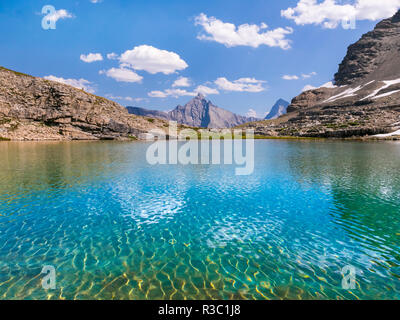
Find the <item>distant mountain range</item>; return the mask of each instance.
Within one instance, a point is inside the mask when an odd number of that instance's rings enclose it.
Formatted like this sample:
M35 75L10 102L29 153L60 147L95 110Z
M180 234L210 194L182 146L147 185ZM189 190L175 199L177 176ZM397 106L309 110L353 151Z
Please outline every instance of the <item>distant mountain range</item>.
M129 113L136 115L178 122L179 123L194 127L207 128L229 128L246 123L261 120L257 118L241 116L216 106L212 102L208 100L201 94L200 94L183 106L179 105L174 110L167 112L134 107L127 107Z
M290 103L282 99L279 99L272 108L268 115L265 118L265 120L271 120L276 119L283 115L287 113L287 107L288 107Z

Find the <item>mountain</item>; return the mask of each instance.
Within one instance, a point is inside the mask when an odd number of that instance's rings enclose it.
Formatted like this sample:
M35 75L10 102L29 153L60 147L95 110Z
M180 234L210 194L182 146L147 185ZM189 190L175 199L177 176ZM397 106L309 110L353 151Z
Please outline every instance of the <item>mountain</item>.
M360 82L368 82L373 80L378 81L400 78L400 56L399 52L400 42L399 30L400 26L400 10L392 18L384 20L377 24L374 30L363 35L361 39L354 44L349 46L347 54L340 66L338 71L335 75L335 84L339 86L350 85Z
M276 119L283 115L287 113L287 107L288 107L290 103L282 99L279 99L271 109L271 110L267 116L266 116L265 120L271 120Z
M288 114L276 120L255 123L251 125L258 134L277 136L332 137L342 138L353 137L374 136L384 134L388 136L399 134L400 125L400 10L391 18L383 20L377 24L374 30L363 35L360 40L349 46L347 53L334 76L334 82L326 84L316 89L305 91L293 99L287 110Z
M146 118L130 115L126 109L116 103L64 84L30 76L0 67L0 140L8 139L13 140L77 140L128 139L137 138L154 128L162 128L165 123L160 120L150 123Z
M174 110L167 112L149 110L141 108L127 107L128 111L133 114L137 115L166 120L175 121L179 123L194 127L209 128L228 128L240 125L245 123L260 120L255 118L249 118L235 114L231 112L218 107L214 105L201 94L199 94L190 101L184 106L179 105Z

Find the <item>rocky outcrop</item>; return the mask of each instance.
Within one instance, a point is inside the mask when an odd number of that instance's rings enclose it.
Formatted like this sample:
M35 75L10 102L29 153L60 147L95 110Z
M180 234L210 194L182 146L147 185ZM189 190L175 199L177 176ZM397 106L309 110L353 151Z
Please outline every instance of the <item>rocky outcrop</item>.
M336 85L329 83L319 88L306 91L293 99L287 110L288 114L276 120L260 122L249 125L255 129L257 134L276 136L323 137L330 137L341 138L370 136L395 132L400 129L400 50L400 11L395 16L378 23L375 29L362 37L360 41L349 47L348 53L341 64L338 72L335 76Z
M276 119L283 115L287 113L287 109L290 103L282 99L279 99L274 105L271 109L271 110L266 117L265 120L271 120Z
M386 19L377 24L374 30L365 34L358 42L349 46L347 54L340 66L338 71L335 75L335 84L339 86L350 85L363 80L367 81L376 80L387 80L395 77L400 78L400 57L399 53L400 41L400 11L390 19Z
M128 111L133 114L173 121L189 126L203 128L229 128L249 122L259 120L255 118L250 118L238 115L223 109L216 106L210 101L206 99L203 95L199 94L184 106L179 105L173 110L169 112L165 112L145 109L141 108L128 107Z
M4 68L0 68L0 137L13 140L89 140L138 138L142 134L163 124L162 121L150 122L142 117L130 115L126 109L116 103L61 83L45 80L9 70Z

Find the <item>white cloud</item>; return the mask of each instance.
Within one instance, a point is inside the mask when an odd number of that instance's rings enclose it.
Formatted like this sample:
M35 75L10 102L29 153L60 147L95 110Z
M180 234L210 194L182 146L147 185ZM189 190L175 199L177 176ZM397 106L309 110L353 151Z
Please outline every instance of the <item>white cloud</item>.
M400 7L400 0L383 0L379 1L375 0L353 0L352 3L340 4L340 1L334 0L325 0L321 2L317 2L317 0L300 0L295 7L286 9L281 11L281 15L286 18L293 20L298 25L304 25L309 24L322 25L323 27L332 29L337 27L343 20L348 21L348 19L365 20L369 20L374 21L390 17L395 14Z
M297 80L300 78L296 75L284 75L282 78L282 79L287 80Z
M206 96L209 95L218 95L219 93L219 91L217 89L208 87L209 86L200 85L193 91L196 93L200 93Z
M183 96L196 96L196 93L194 92L189 92L185 90L179 89L166 89L168 90L160 91L152 91L148 93L148 96L154 98L166 98L171 96L172 97L177 98Z
M46 20L49 21L56 23L58 20L62 19L73 18L74 16L66 10L65 9L61 9L55 11L51 14L46 15Z
M140 83L142 80L144 78L133 71L122 67L120 68L112 68L108 70L104 71L104 70L99 72L100 74L104 74L109 77L114 79L119 82L123 82L136 83L134 82Z
M122 100L130 102L140 102L144 100L144 98L134 98L127 96L126 97L120 96L115 96L111 94L106 94L105 97L112 100Z
M107 53L107 58L110 60L118 60L119 57L118 56L116 53L109 53L108 55Z
M91 3L96 3L94 4L99 3L103 0L90 0Z
M300 78L300 76L294 75L286 75L282 76L282 79L287 80L299 80ZM307 79L312 77L318 74L315 72L310 72L312 73L305 74L301 74L301 76L303 79Z
M231 23L226 23L213 17L208 17L203 13L195 18L195 25L199 25L203 27L205 34L202 34L197 37L200 40L205 40L214 41L223 44L228 47L243 46L248 46L256 48L262 45L266 45L270 47L279 47L283 49L290 49L290 40L286 39L286 36L293 33L293 29L288 27L284 28L278 28L273 30L265 31L268 27L264 22L260 26L256 25L243 24L237 27Z
M47 76L45 76L44 79L61 83L72 86L76 88L81 89L85 91L90 93L94 93L95 91L96 90L92 87L92 83L90 81L83 79L65 79L61 77L58 77L51 75Z
M258 118L257 113L254 109L248 109L250 110L246 113L246 117L251 118Z
M183 77L178 78L173 84L172 87L189 87L191 86L191 82L189 78Z
M136 70L143 70L148 72L152 74L161 73L168 75L180 70L186 69L188 66L186 62L180 58L178 54L164 50L161 50L151 46L146 45L142 45L136 47L132 50L127 51L121 55L120 60L121 63L127 65Z
M302 74L302 78L305 79L307 79L317 75L317 74L316 72L312 72L308 74Z
M199 85L198 87L191 92L183 89L167 89L163 91L158 91L160 90L148 92L148 95L153 98L162 98L173 97L177 98L183 96L195 96L200 93L206 96L207 95L215 95L220 93L217 89L208 87L208 86L203 85Z
M81 60L87 63L91 63L97 61L102 61L103 59L102 55L99 53L90 53L87 55L82 54L80 57Z
M223 77L216 79L215 84L222 90L228 91L247 92L253 92L253 93L265 91L267 89L263 87L263 84L267 81L257 80L253 78L243 78L236 80L232 82Z

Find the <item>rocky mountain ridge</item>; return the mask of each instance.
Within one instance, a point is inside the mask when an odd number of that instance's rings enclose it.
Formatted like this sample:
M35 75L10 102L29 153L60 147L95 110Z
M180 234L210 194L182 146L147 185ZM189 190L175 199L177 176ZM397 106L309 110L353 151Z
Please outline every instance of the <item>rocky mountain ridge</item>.
M166 124L160 120L150 122L142 117L130 115L126 109L116 103L67 85L20 73L0 67L0 138L12 140L92 140L135 139L152 129L160 127Z
M248 126L254 128L257 134L271 136L326 137L346 138L353 137L366 137L384 134L388 137L400 129L400 50L400 10L396 15L377 24L374 30L366 34L358 41L349 47L348 51L335 76L335 84L325 85L319 88L306 91L294 98L288 108L289 113L275 120L253 123ZM397 134L393 134L395 139Z
M202 94L199 94L183 106L179 105L173 110L169 112L165 112L132 107L127 107L128 111L133 114L143 116L157 118L165 120L175 121L179 123L193 127L216 129L225 128L229 128L246 123L259 120L255 118L250 118L235 114L227 110L215 106L211 101L206 99Z

